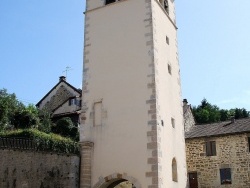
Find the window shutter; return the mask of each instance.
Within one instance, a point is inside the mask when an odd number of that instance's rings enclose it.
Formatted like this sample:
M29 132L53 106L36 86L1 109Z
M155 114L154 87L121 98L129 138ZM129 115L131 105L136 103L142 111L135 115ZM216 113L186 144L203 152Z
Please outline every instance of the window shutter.
M212 155L215 156L216 156L216 142L214 141L212 142L211 143L212 151Z
M206 142L206 154L207 156L211 156L211 151L210 142Z

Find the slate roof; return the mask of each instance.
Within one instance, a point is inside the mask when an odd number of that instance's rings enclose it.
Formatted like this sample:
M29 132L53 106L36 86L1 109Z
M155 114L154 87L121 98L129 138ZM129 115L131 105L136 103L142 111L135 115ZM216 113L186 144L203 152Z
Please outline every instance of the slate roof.
M192 127L189 131L185 133L185 139L202 137L213 136L219 136L229 134L234 134L241 133L250 132L250 118L243 118L245 119L241 119L235 120L235 122L234 123L230 121L221 122L217 123L200 125L196 125Z

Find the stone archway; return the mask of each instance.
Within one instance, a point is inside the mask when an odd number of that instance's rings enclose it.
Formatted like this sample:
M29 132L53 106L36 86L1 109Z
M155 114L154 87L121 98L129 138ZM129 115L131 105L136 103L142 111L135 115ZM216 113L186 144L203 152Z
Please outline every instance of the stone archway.
M117 186L118 188L119 184L121 187L126 184L128 184L127 188L141 188L141 186L138 181L134 178L124 173L125 174L114 173L114 174L104 177L99 177L99 181L95 184L93 188L115 188Z

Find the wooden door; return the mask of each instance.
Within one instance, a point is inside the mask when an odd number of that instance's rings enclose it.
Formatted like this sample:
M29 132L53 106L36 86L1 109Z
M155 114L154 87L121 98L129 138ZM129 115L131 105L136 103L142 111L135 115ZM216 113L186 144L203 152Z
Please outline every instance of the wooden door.
M198 185L197 172L190 172L189 175L189 184L190 188L198 188Z

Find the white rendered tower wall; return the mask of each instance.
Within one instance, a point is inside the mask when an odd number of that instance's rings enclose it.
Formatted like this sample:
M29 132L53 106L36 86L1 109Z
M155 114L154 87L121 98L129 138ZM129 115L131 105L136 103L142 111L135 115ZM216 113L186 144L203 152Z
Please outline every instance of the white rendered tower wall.
M122 0L106 5L104 0L87 0L86 4L85 21L84 69L83 104L81 119L81 126L82 160L81 187L99 187L109 181L120 178L129 180L137 187L147 188L162 187L177 187L182 188L186 186L186 168L184 135L178 55L174 8L173 2L168 2L169 8L169 14L158 0ZM177 181L172 179L172 165L173 159L177 162Z

